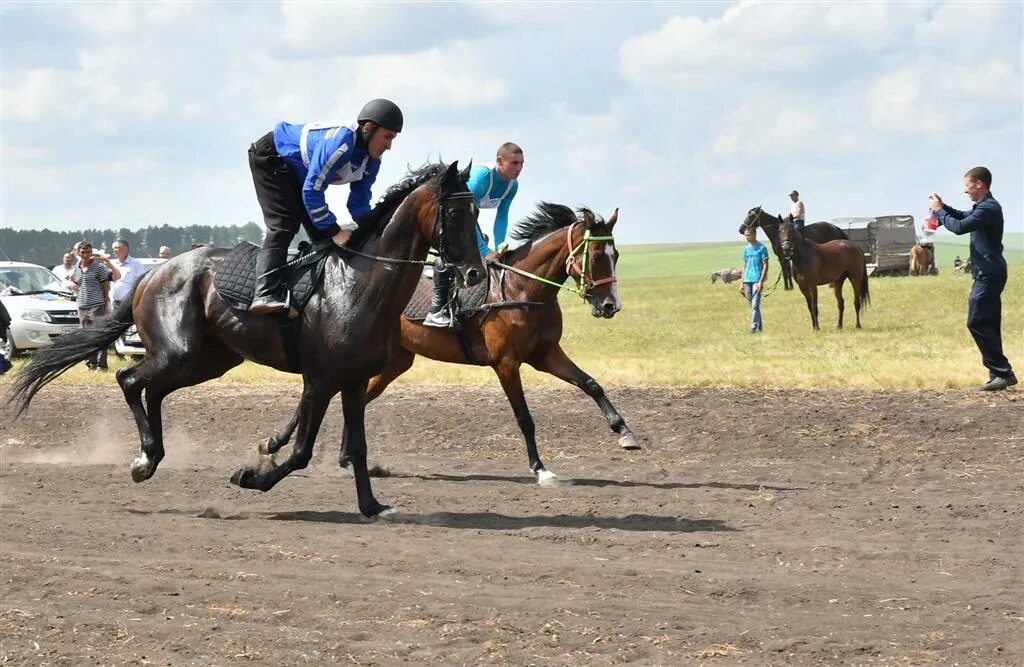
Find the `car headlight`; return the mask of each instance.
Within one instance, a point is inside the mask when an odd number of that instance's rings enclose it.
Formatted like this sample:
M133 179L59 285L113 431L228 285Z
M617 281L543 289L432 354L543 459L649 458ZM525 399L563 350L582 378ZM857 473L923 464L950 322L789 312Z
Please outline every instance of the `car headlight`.
M45 311L39 310L26 310L21 315L21 319L36 322L50 322L52 321L49 314Z

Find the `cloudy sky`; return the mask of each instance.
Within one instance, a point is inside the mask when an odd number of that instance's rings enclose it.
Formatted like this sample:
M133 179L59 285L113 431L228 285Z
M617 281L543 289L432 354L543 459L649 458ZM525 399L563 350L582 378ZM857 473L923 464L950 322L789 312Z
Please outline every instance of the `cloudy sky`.
M621 207L617 236L626 243L735 239L738 222L752 205L785 212L793 187L803 192L810 220L908 212L920 218L930 190L967 209L960 175L976 163L991 167L1010 231L1021 231L1024 154L1022 130L1022 6L1020 2L781 3L392 3L20 3L7 0L0 7L2 26L2 227L31 228L141 227L151 224L237 224L261 219L248 171L246 148L279 120L351 122L364 100L389 96L405 109L406 129L385 159L378 185L396 182L407 166L438 158L491 162L497 145L509 139L525 147L526 165L511 217L525 216L539 199L590 207L605 214ZM327 200L342 212L348 187L334 187Z

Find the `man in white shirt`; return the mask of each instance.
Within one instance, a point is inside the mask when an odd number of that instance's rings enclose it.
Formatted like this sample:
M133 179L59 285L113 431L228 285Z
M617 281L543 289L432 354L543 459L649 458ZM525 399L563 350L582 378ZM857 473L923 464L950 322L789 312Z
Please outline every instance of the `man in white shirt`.
M129 245L124 239L118 239L113 243L112 248L114 254L113 265L119 270L121 277L112 285L111 296L112 306L115 311L121 301L128 298L135 286L142 277L146 270L142 263L129 255Z
M62 283L70 280L70 276L73 274L76 262L75 263L76 256L70 252L63 255L63 263L53 267L52 272L58 276L61 279Z
M805 208L804 204L801 200L798 191L794 190L789 195L792 202L791 211L788 217L789 221L793 223L798 228L803 228L805 221Z

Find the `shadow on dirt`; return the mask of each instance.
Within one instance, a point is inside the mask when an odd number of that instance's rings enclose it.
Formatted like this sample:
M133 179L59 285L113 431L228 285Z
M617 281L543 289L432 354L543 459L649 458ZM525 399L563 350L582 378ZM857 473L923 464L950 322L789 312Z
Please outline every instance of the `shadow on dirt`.
M423 525L463 529L494 530L516 530L535 527L568 528L572 529L595 528L647 532L657 531L687 533L692 532L715 532L736 531L721 520L713 519L688 519L679 517L636 514L618 517L563 515L516 517L489 512L408 514L399 513L379 520L380 522L408 525ZM287 521L306 521L337 524L364 523L369 521L358 513L329 511L295 511L273 513L262 515L252 514L251 518Z
M778 491L794 491L805 490L805 487L787 487L756 484L737 484L722 482L688 483L680 482L656 482L624 481L604 479L578 478L560 478L560 483L566 485L598 487L615 487L624 488L639 487L670 490L693 488L712 488L757 491L761 490ZM428 481L473 482L501 482L536 485L537 481L535 477L527 476L507 476L484 474L451 475L443 474L415 475L392 473L390 477L418 479Z

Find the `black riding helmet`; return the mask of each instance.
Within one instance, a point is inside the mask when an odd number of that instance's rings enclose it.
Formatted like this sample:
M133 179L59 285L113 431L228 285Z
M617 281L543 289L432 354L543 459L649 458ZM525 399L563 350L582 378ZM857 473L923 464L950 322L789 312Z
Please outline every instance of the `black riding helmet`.
M403 114L399 107L392 101L385 99L375 99L364 105L356 121L360 124L366 121L370 121L383 128L397 132L401 132L403 127Z

